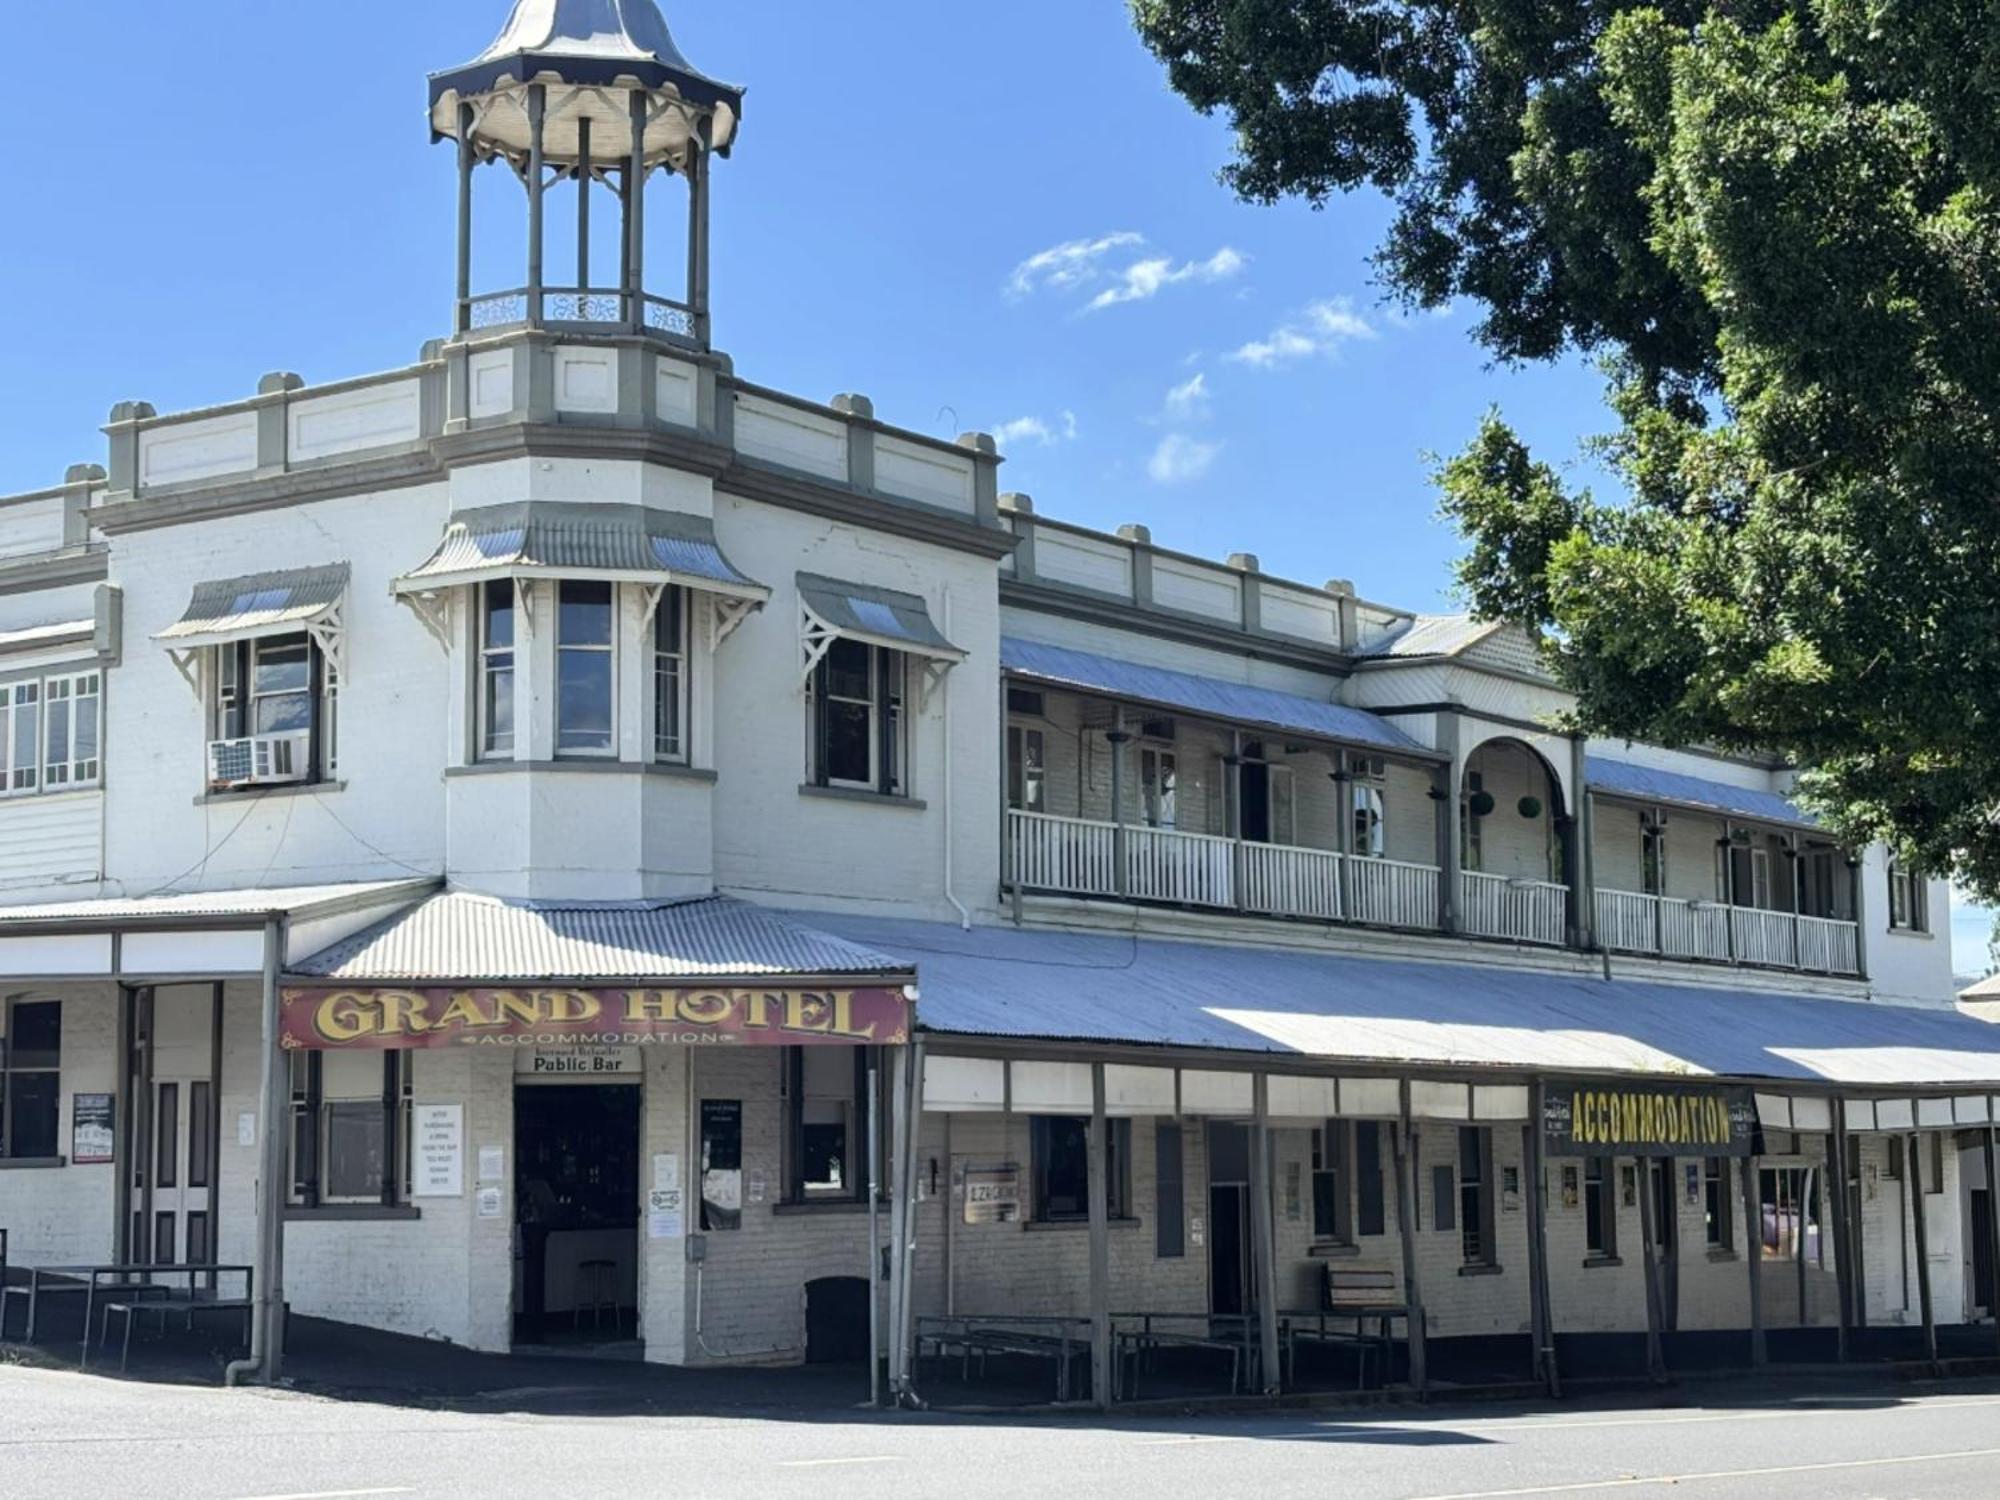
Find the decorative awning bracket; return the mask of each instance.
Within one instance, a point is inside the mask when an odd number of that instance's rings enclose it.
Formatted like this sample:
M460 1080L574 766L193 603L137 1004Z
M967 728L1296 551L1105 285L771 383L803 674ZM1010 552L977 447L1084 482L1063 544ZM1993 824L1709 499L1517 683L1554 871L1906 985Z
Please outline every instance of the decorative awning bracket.
M451 602L449 590L425 593L397 593L398 601L408 607L444 652L450 653L450 634Z
M168 655L179 674L187 684L199 703L203 695L200 674L200 653L202 648L197 647L184 650L169 649Z
M710 652L718 649L750 615L762 607L761 601L722 595L713 595L714 605L710 618Z

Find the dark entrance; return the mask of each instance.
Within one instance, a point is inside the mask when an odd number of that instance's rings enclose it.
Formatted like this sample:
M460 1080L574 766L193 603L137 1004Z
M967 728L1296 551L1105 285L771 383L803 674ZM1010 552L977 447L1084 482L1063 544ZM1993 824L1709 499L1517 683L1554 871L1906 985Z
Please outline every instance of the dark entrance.
M516 1344L616 1341L636 1332L641 1094L637 1085L521 1085L515 1091L515 1193L517 1228Z
M1677 1209L1678 1165L1673 1158L1655 1158L1648 1163L1653 1205L1661 1300L1662 1329L1670 1333L1677 1329L1678 1289L1678 1213Z
M1241 802L1241 831L1244 841L1254 843L1272 843L1270 779L1269 768L1261 761L1245 760L1240 767Z
M866 1278L830 1277L809 1282L806 1287L807 1363L865 1363L869 1350L868 1310L868 1284Z
M1970 1191L1970 1231L1972 1239L1973 1295L1974 1306L1984 1309L1988 1316L1996 1316L1994 1297L1994 1271L1991 1241L1992 1196L1989 1189L1980 1186Z
M1255 1305L1249 1248L1249 1132L1243 1125L1214 1121L1208 1124L1210 1256L1210 1301L1213 1314L1239 1316L1249 1313Z

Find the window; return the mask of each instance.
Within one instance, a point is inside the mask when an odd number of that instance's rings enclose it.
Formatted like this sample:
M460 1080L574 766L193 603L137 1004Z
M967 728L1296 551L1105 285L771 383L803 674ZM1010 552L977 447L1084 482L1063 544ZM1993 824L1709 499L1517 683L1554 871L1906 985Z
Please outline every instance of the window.
M1176 827L1177 809L1177 763L1174 751L1142 746L1140 755L1142 808L1143 819L1147 827L1169 829Z
M1491 1130L1485 1127L1460 1127L1458 1133L1459 1157L1459 1227L1464 1262L1468 1265L1489 1265L1494 1264Z
M1311 1174L1314 1242L1323 1244L1350 1245L1353 1239L1352 1193L1353 1189L1352 1146L1348 1121L1330 1119L1312 1135Z
M1617 1216L1616 1195L1612 1185L1612 1164L1609 1158L1591 1157L1585 1161L1583 1176L1583 1205L1585 1214L1586 1252L1591 1259L1615 1259L1617 1255Z
M1020 725L1009 725L1007 733L1007 784L1008 806L1015 810L1034 813L1046 812L1045 789L1046 763L1044 730Z
M0 1037L0 1159L45 1160L57 1158L60 1148L59 1130L61 1039L61 1003L56 1001L18 1001L5 1002L5 1032Z
M1370 858L1382 858L1385 852L1385 807L1382 789L1377 786L1358 783L1352 787L1353 852L1357 855Z
M811 687L812 765L814 784L902 795L903 696L906 660L902 653L841 638L834 640L814 671Z
M1802 1247L1805 1261L1823 1267L1823 1246L1819 1223L1817 1172L1804 1168L1765 1168L1760 1171L1761 1258L1770 1261L1788 1261L1800 1259Z
M101 779L101 675L91 672L0 684L0 795L13 796L65 791L98 785Z
M1045 718L1045 696L1041 691L1010 687L1007 692L1007 705L1009 713L1028 717Z
M1088 1171L1088 1117L1036 1116L1031 1119L1031 1135L1034 1217L1039 1222L1081 1222L1089 1218ZM1129 1120L1109 1119L1105 1122L1108 1216L1114 1219L1126 1217L1130 1158Z
M266 736L289 737L305 742L306 779L319 780L338 762L333 733L338 682L318 646L302 633L226 643L215 648L215 684L212 708L212 739L230 741ZM255 759L246 754L241 760L246 776ZM218 785L237 779L216 777Z
M680 587L669 585L662 594L654 615L654 756L664 762L684 762L689 754L686 739L688 676L686 645L686 598Z
M408 1201L410 1080L407 1052L333 1052L295 1052L291 1057L292 1121L292 1201L309 1207L326 1204L401 1203Z
M1928 883L1922 875L1898 861L1891 861L1888 871L1890 929L1915 933L1930 932Z
M1642 890L1644 894L1658 896L1666 894L1667 878L1667 851L1665 826L1656 814L1641 813L1640 820L1641 869Z
M785 1201L792 1203L865 1200L868 1189L866 1150L867 1112L867 1072L871 1049L835 1047L794 1047L787 1053L786 1098L789 1147Z
M556 690L557 714L555 745L558 756L607 757L616 754L614 703L615 587L607 581L567 580L558 583Z
M1381 1236L1385 1231L1385 1186L1382 1165L1381 1124L1374 1121L1356 1121L1353 1126L1356 1193L1356 1233L1361 1236Z
M481 758L509 759L515 754L515 662L517 599L515 582L509 579L488 580L480 589L480 616L477 744Z
M1727 1158L1708 1157L1702 1163L1705 1243L1710 1249L1727 1251L1732 1248L1732 1198L1730 1188L1730 1164Z

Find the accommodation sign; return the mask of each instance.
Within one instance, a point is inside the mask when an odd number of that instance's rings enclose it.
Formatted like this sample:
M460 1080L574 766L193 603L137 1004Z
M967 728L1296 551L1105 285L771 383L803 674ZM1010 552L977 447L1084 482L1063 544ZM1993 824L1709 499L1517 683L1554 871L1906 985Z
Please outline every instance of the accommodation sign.
M1553 1155L1749 1156L1752 1152L1758 1124L1753 1094L1747 1088L1608 1083L1600 1085L1550 1086L1545 1093L1543 1127L1546 1149Z
M823 989L705 988L288 988L283 991L281 1044L291 1050L396 1050L475 1046L534 1049L663 1045L846 1045L901 1044L908 1039L910 1004L898 988Z

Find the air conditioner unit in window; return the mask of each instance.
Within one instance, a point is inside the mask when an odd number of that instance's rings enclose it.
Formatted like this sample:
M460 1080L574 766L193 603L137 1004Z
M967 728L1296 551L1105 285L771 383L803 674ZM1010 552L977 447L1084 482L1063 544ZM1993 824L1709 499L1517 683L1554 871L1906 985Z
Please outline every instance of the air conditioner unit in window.
M213 741L209 743L209 783L219 786L247 786L304 782L311 774L311 734L305 731Z

